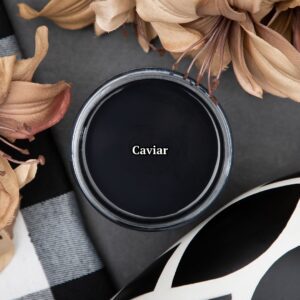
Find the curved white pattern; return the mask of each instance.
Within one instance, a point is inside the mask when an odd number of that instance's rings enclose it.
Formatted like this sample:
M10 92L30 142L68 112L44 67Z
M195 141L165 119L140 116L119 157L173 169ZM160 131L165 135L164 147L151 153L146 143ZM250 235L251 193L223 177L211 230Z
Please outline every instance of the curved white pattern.
M181 259L186 249L195 236L208 222L221 212L235 203L255 194L268 190L290 185L296 185L300 184L300 178L285 180L258 187L236 198L200 224L177 243L177 248L165 266L158 280L154 291L138 297L134 299L151 300L168 299L177 300L181 299L198 300L205 300L231 294L233 300L250 300L260 280L273 264L276 261L282 256L294 248L300 245L300 200L298 203L285 228L269 248L255 260L242 268L226 276L215 279L172 288L172 282Z

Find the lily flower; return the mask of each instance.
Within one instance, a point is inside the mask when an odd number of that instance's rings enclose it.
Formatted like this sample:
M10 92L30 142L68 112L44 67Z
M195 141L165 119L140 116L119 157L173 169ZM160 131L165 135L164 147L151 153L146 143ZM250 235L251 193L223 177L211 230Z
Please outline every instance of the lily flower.
M295 46L298 51L300 51L300 0L290 0L288 1L284 1L277 3L275 7L276 11L269 23L270 27L278 32L282 35Z
M34 56L32 58L17 60L15 56L4 57L0 58L0 80L1 84L0 91L0 135L12 141L16 139L32 139L35 134L52 126L61 120L66 112L70 102L70 85L63 81L58 82L54 84L40 84L31 82L34 72L47 53L48 49L48 31L47 27L44 26L37 28L35 40L36 44Z
M82 28L94 23L95 17L93 12L90 7L91 0L50 0L46 6L40 11L35 10L28 5L23 3L18 4L21 17L28 20L34 19L38 17L45 17L51 20L61 27L67 29L73 30Z
M171 53L175 56L183 52L201 38L202 38L202 34L196 30L184 26L184 24L191 22L199 18L196 11L198 0L180 1L182 0L155 0L151 1L143 0L136 0L136 7L137 15L144 21L150 24L158 36L163 47L167 51Z
M184 56L191 55L193 58L187 70L187 76L195 63L199 68L197 79L197 83L201 82L206 72L208 77L208 90L211 96L218 85L221 74L231 60L236 77L241 86L249 93L262 99L263 91L268 92L280 97L287 97L300 102L300 55L288 41L275 31L259 23L259 20L272 10L273 1L267 5L264 0L210 0L190 1L189 5L185 2L180 1L176 6L169 4L177 1L155 1L137 0L137 13L154 27L164 47L167 45L167 51L182 52L175 64L175 68ZM173 50L166 41L177 41L181 39L179 34L184 29L195 36L189 42L183 43L181 49L176 42L172 44ZM181 31L169 30L167 35L161 33L160 27L155 26L155 22L164 23L171 28L177 27ZM146 9L151 3L160 2L160 6L156 3L157 9Z
M20 195L19 190L32 180L34 179L37 171L37 166L40 162L40 160L29 160L14 169L13 170L6 158L0 155L0 272L4 269L11 260L14 254L13 235L12 227L18 212L20 203Z
M92 2L90 6L94 12L96 16L95 27L95 31L98 36L115 30L127 23L134 23L136 28L137 38L140 45L145 52L149 52L150 48L157 50L155 46L150 43L157 35L154 29L150 23L146 22L135 12L136 0L125 0L121 1L117 0L97 0Z

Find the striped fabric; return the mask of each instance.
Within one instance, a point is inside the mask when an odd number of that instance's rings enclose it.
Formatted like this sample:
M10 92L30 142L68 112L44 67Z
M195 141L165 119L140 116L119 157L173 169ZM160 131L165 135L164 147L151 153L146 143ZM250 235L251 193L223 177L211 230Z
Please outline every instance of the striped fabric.
M85 230L73 191L67 178L50 131L49 130L38 135L34 142L21 141L19 146L25 146L31 150L31 158L43 153L46 158L46 165L39 168L37 178L21 191L22 196L21 211L17 218L14 230L14 241L16 248L16 252L12 261L0 275L0 300L18 299L27 300L77 300L108 299L112 296L113 288L110 280L101 260L97 254ZM20 55L13 31L5 13L2 1L0 1L0 56L4 56L16 54Z
M292 177L276 181L255 188L237 197L199 224L167 251L163 254L138 277L118 293L113 299L120 300L138 299L143 300L288 300L300 300L300 287L299 283L300 265L300 177Z

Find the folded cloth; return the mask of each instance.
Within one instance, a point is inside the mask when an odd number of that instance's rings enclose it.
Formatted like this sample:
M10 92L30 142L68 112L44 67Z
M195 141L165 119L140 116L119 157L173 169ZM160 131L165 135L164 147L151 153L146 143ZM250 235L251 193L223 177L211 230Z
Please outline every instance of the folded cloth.
M103 299L109 299L114 291L108 275L85 230L74 194L67 178L50 131L48 130L36 136L36 140L30 143L22 140L19 144L30 149L31 157L37 157L40 153L46 157L46 165L39 167L36 179L22 190L21 210L17 217L14 229L14 241L16 252L11 262L0 274L0 300L16 299L37 300L50 300ZM19 53L18 47L13 32L6 15L1 0L0 5L0 57Z
M293 177L279 180L256 188L236 198L207 219L202 222L161 256L143 273L115 296L115 300L141 299L146 300L179 300L183 299L192 300L226 300L235 299L249 300L270 299L274 300L287 299L299 299L300 291L299 279L300 267L300 177Z

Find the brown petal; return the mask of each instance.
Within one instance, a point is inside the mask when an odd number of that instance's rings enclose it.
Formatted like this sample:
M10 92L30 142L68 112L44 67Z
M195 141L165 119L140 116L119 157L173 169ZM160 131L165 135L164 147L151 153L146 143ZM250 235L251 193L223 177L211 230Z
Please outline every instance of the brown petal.
M22 17L29 20L39 17L44 17L48 18L56 23L60 27L73 30L82 28L87 26L93 23L95 19L94 13L89 6L92 0L51 0L41 11L37 11L26 4L22 3L18 4L19 8L19 12Z
M48 29L46 26L42 26L37 28L35 38L35 52L33 57L31 58L19 60L16 63L13 75L13 80L26 81L31 81L34 73L39 65L46 55L48 51Z
M245 55L248 67L255 79L262 87L266 91L280 97L288 97L300 103L300 71L299 69L300 55L292 45L278 33L260 24L255 24L258 36L246 22L243 26L246 34Z
M19 192L19 185L16 174L11 167L7 159L0 155L0 169L2 174L0 176L0 230L1 230L11 223L13 220L17 209L19 205L19 199L20 201Z
M1 130L1 121L0 124L0 134L6 137L18 139L27 138L54 125L62 119L70 103L71 96L70 87L66 82L62 81L55 84L40 84L18 81L16 81L11 83L11 88L6 102L0 106L0 117L1 117L16 121L15 125L25 124L30 129L28 134L18 130L14 131L6 130Z
M9 221L13 219L13 214L14 210L12 209L13 210L10 209L12 204L14 205L13 201L12 201L10 196L1 183L0 186L0 229L3 229L9 222Z
M288 9L292 9L296 7L300 6L300 0L293 0L285 1L287 0L283 1L281 0L276 6L276 10L280 12L285 11Z
M244 21L246 17L244 12L241 12L236 10L231 7L227 0L200 0L197 7L197 12L198 16L202 17L209 16L223 16L229 19L236 21Z
M19 185L19 188L23 188L23 187L34 179L37 171L38 162L35 160L30 160L26 163L22 164L18 166L18 167L14 169L15 174L16 174Z
M187 1L177 0L136 0L136 9L141 18L149 22L154 22L177 23L187 23L197 19L198 17L196 11L198 0L191 0Z
M266 41L266 42L280 50L280 51L286 55L286 56L291 62L295 67L298 74L298 67L300 63L300 55L291 44L286 41L282 36L275 31L259 23L258 22L255 26L257 34Z
M0 104L4 102L6 99L11 81L12 79L14 67L16 59L16 56L8 56L6 57L0 57L0 83L1 81L0 88Z
M252 16L255 20L259 22L260 21L271 12L274 7L275 4L276 6L276 3L281 1L283 0L263 0L262 2L261 0L260 8L258 11L254 12L252 12Z
M157 33L163 46L167 51L175 53L183 52L190 46L199 41L202 37L201 33L200 33L195 30L189 28L185 28L179 24L175 24L158 22L151 22L152 26Z
M292 38L292 42L295 48L300 52L300 7L299 7L295 9L294 16L292 24L292 32L293 30Z
M111 32L130 20L131 20L131 12L135 6L135 2L132 0L121 0L123 1L115 0L107 0L105 1L94 1L90 6L96 15L96 21L97 27L106 32Z
M265 0L228 0L229 4L233 7L240 10L248 12L252 14L254 14L258 12L261 8L262 4ZM275 0L271 0L273 3L274 1ZM270 0L266 0L269 1L270 1Z
M292 39L292 20L293 14L291 10L287 10L276 14L272 19L269 24L270 28L271 28L279 33L283 36L289 41L293 40Z
M150 49L150 43L156 36L157 38L157 34L151 23L148 23L144 21L137 15L137 21L136 19L137 29L137 35L138 41L143 50L147 53Z
M249 70L245 60L244 45L244 33L238 23L233 23L231 29L229 36L229 44L231 53L233 69L235 74L238 81L245 91L257 97L262 98L263 92L261 87L255 80Z
M1 230L0 233L0 272L4 270L4 268L8 265L12 258L14 254L14 246L12 241L8 234L5 230Z

